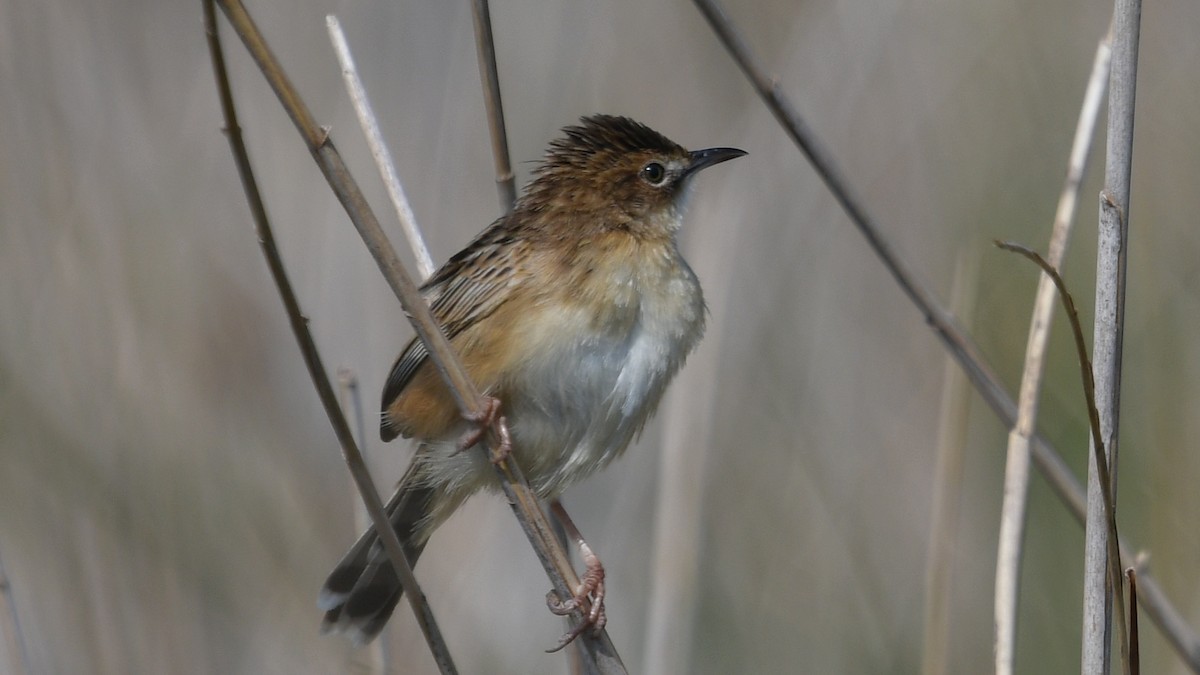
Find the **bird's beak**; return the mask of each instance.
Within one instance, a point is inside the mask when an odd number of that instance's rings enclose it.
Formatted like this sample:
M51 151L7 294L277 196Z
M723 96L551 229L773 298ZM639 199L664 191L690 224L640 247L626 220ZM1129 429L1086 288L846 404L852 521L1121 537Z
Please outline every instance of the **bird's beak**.
M684 172L685 177L694 174L703 169L713 165L746 155L745 151L735 148L711 148L689 152L689 163Z

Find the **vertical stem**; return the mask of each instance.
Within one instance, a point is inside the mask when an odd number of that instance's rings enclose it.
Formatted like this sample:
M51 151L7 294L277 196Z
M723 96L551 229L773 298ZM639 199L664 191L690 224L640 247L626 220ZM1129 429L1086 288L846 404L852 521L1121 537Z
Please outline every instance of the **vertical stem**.
M1130 643L1128 660L1130 675L1140 675L1140 647L1138 623L1137 592L1137 576L1136 567L1129 567L1125 572L1129 588L1129 623Z
M663 428L655 502L651 565L651 592L648 606L645 659L642 670L647 673L689 672L690 649L699 590L701 554L704 547L703 494L707 451L704 440L709 428L697 420L710 419L703 411L712 411L718 386L712 381L717 368L702 357L691 361L663 402ZM708 344L706 354L717 355L716 345Z
M472 10L477 49L477 55L484 92L484 97L492 142L497 185L502 209L506 212L511 210L516 200L515 182L509 159L508 145L498 75L488 0L472 0Z
M949 672L948 655L950 640L950 613L953 560L961 511L962 475L970 407L970 383L952 358L947 355L944 368L931 520L931 532L926 564L922 666L922 675L942 675ZM973 247L959 251L949 304L963 320L968 320L973 311L978 275L978 257L966 252L979 250Z
M1089 455L1087 491L1088 506L1085 530L1085 562L1083 632L1081 671L1086 675L1109 672L1111 667L1112 589L1108 584L1108 532L1101 491L1110 491L1115 505L1118 448L1119 408L1128 234L1128 223L1137 61L1141 7L1140 0L1117 0L1115 6L1113 48L1109 93L1105 187L1101 196L1098 241L1093 362L1102 441L1106 450L1111 484L1102 486L1097 462Z
M352 369L345 367L339 367L337 373L339 404L352 423L352 431L361 450L365 462L367 458L365 426L357 377ZM389 672L386 647L388 635L383 633L378 638L362 648L355 655L355 666L361 668L366 675L383 675ZM351 499L354 504L354 523L356 531L363 532L373 525L362 499ZM352 479L351 481L352 494L357 491Z

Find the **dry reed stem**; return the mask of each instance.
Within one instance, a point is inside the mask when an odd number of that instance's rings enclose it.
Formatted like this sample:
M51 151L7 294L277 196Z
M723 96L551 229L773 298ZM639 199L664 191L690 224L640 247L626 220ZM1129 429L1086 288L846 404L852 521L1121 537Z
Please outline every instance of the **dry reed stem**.
M1118 458L1120 393L1128 240L1128 225L1137 64L1141 7L1141 0L1116 0L1113 12L1113 49L1109 90L1105 180L1100 200L1093 342L1097 405L1101 413L1100 434L1092 439L1107 448L1108 476L1104 476L1097 452L1088 467L1088 512L1085 527L1085 553L1082 666L1083 672L1110 672L1112 615L1116 613L1119 639L1126 674L1129 670L1128 642L1120 589L1123 579L1120 568L1106 572L1105 566L1112 564L1107 520L1113 505L1099 503L1106 493L1115 501Z
M496 179L501 205L504 212L510 211L516 200L515 178L510 164L507 136L500 89L488 0L472 0L472 12L478 59L495 165Z
M946 357L941 397L930 524L930 537L926 560L924 618L921 672L925 675L940 675L949 672L948 659L950 640L950 603L953 575L953 558L956 547L962 500L962 475L971 401L969 383L952 359ZM978 277L978 250L961 250L957 258L951 292L950 306L955 308L960 316L968 317L973 315Z
M337 376L340 407L353 422L352 427L356 441L362 450L365 462L367 455L364 416L357 376L352 369L345 367L338 367ZM386 636L382 635L360 650L362 656L355 664L357 673L360 669L365 675L381 675L390 672ZM373 525L362 499L353 500L354 508L354 526L356 531L362 532ZM357 492L352 480L352 488Z
M326 19L331 41L341 69L344 83L377 169L385 185L402 230L413 252L421 279L427 279L435 270L435 266L398 175L391 153L384 139L368 95L359 75L346 38L335 15L328 15Z

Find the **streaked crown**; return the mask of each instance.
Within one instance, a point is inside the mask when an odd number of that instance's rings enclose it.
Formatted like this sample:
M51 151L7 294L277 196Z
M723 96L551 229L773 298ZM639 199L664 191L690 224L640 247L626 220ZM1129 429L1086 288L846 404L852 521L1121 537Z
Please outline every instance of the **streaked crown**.
M608 220L619 226L621 221L641 220L663 209L673 209L692 176L700 169L745 154L742 150L720 148L691 152L645 125L625 117L606 115L583 117L580 124L564 128L562 137L552 142L542 164L535 171L535 179L527 188L521 207L536 212L561 209L582 213L609 212Z

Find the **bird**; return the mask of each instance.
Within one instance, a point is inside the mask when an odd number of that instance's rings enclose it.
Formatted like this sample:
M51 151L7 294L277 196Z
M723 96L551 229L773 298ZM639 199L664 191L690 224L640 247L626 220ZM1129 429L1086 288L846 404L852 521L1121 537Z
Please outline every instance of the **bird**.
M653 129L627 117L601 114L583 117L552 142L516 204L437 270L421 287L422 295L476 385L495 405L508 430L512 455L540 499L555 499L567 488L604 468L625 451L654 413L667 386L703 336L707 310L699 280L681 254L677 238L695 175L706 168L747 154L738 148L718 147L690 152ZM482 490L499 491L499 482L486 453L466 449L480 440L480 419L464 419L419 339L413 338L394 361L382 393L380 435L385 443L400 436L415 439L418 449L385 509L410 562L415 564L431 535L468 497ZM318 596L323 632L342 632L362 645L378 636L402 596L401 584L374 530L369 528L337 564ZM575 608L593 591L591 619L602 621L602 567L595 555L584 555L589 568Z

